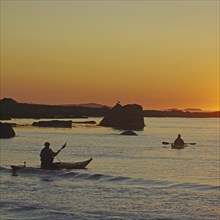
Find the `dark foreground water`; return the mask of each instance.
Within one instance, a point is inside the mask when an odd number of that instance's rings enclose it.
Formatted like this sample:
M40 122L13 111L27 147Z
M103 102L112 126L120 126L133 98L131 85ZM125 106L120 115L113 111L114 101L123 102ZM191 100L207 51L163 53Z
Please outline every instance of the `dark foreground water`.
M17 136L13 139L1 140L1 176L0 219L20 220L29 219L75 219L79 220L106 219L136 220L141 219L193 219L197 220L208 219L220 219L219 207L220 203L219 171L219 119L151 118L145 118L145 130L137 132L139 136L122 136L118 135L121 131L96 126L76 125L71 129L34 128L26 124L32 124L32 120L16 120L15 122L27 126L15 127ZM49 171L31 168L19 172L13 177L10 167L11 164L22 164L25 160L28 166L38 168L39 164L39 153L45 141L51 142L51 146L54 150L58 150L66 140L68 146L59 154L59 160L70 162L83 161L93 156L93 160L86 170L69 170ZM176 150L161 144L162 141L172 142L179 132L186 142L197 142L196 146L190 145L182 150ZM101 121L97 118L90 120Z

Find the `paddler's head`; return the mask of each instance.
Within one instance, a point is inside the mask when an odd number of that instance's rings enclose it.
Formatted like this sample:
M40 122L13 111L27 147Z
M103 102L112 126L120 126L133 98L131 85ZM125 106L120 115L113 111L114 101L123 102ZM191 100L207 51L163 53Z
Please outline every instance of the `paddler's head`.
M45 147L49 147L50 145L50 143L49 142L45 142L44 145Z

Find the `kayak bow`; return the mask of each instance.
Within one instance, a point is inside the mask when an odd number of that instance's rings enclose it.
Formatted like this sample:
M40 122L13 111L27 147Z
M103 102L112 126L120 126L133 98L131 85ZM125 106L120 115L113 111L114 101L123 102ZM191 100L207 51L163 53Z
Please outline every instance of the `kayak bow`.
M183 149L188 146L186 145L188 144L180 145L176 145L172 143L171 146L172 149Z

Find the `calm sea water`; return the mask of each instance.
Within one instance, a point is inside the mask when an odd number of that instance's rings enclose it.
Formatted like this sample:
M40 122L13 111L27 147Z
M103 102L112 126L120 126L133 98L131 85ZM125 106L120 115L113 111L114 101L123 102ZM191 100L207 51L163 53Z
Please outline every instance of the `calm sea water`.
M51 128L37 128L29 126L34 120L22 119L12 120L16 123L24 126L14 128L17 136L11 139L1 140L0 144L1 150L1 187L0 202L1 220L50 219L78 220L105 219L135 220L148 219L193 219L197 220L210 219L220 219L219 155L219 134L220 128L219 119L158 118L145 118L146 126L143 131L139 131L137 136L123 136L119 135L122 131L91 125L74 125L73 129ZM58 150L66 140L68 145L59 155L59 160L69 162L83 161L91 157L94 159L85 170L61 170L57 171L35 170L18 171L17 176L13 176L10 168L11 164L19 165L26 161L28 166L39 167L39 153L45 141L49 141L53 150ZM180 132L185 142L197 142L196 146L190 145L182 150L171 149L169 145L163 146L162 141L172 142L176 137ZM102 118L88 118L98 123Z

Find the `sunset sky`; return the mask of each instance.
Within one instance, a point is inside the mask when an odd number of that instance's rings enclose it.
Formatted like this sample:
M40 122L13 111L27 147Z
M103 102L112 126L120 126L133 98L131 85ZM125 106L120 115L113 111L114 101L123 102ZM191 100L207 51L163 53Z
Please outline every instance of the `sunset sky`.
M21 102L45 104L73 104L94 102L111 106L118 100L123 104L136 103L142 105L144 109L191 108L200 108L204 110L219 110L219 0L211 0L179 1L175 0L167 1L83 1L10 1L2 0L1 5L1 98L9 97Z

